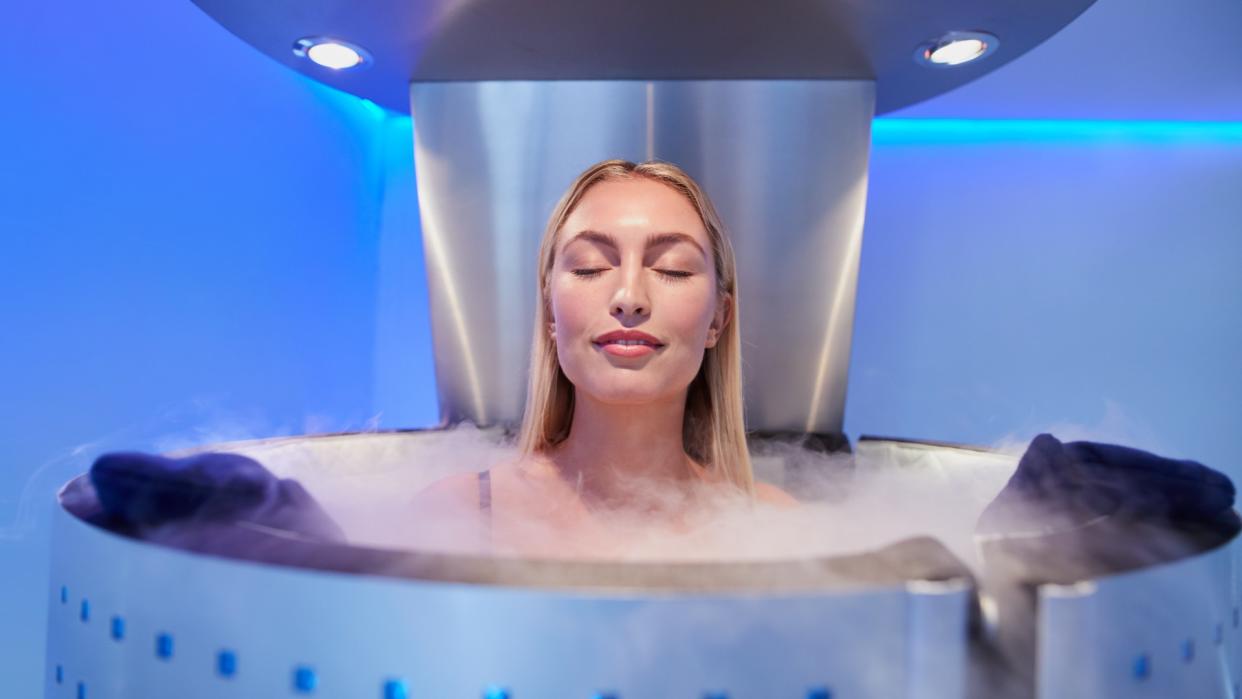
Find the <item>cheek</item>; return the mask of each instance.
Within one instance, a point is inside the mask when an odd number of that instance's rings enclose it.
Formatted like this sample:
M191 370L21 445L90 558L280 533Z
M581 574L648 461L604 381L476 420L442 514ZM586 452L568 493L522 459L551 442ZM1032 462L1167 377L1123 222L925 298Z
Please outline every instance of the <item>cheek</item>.
M714 297L709 289L695 289L692 293L682 293L674 302L665 304L669 326L684 337L697 339L706 335L714 314Z
M567 290L554 284L551 289L550 306L552 313L552 320L556 322L558 336L565 337L581 328L587 323L592 305L596 303L591 290L576 289L572 291Z

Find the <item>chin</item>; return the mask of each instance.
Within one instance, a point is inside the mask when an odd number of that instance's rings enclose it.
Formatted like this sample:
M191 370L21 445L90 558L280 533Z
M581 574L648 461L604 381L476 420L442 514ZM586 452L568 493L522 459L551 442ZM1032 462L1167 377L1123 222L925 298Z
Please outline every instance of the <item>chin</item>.
M590 395L595 398L598 402L610 405L641 405L655 403L671 399L678 392L669 392L668 387L674 383L666 381L644 381L642 386L612 386L595 390L589 390Z
M613 391L611 392L603 392L592 395L601 403L612 405L641 405L653 403L661 399L661 396L651 392L629 391Z

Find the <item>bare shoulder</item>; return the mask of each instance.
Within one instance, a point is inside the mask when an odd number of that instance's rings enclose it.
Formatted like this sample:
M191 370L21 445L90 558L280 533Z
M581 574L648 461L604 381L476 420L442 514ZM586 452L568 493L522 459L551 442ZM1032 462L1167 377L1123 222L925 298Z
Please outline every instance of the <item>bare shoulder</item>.
M427 485L413 497L413 505L422 508L437 508L450 507L477 510L480 496L480 486L479 473L475 470L443 477ZM504 475L515 463L511 460L500 460L491 464L487 470L491 473L491 491L497 490L498 481L504 481Z
M416 550L447 551L458 553L487 554L490 550L487 522L479 505L479 478L476 472L455 473L434 481L412 496L408 502L410 516L401 532L405 546Z
M798 506L800 502L790 494L777 486L764 482L756 481L754 485L755 499L762 503L775 505L786 508L790 508Z
M413 496L410 505L420 509L435 509L476 507L478 500L478 474L474 472L453 474L439 479L426 486Z

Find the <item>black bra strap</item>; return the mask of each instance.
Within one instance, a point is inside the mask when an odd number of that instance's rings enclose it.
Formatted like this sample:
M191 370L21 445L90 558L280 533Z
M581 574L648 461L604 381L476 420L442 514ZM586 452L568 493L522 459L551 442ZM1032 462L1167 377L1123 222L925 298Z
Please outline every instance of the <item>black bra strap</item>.
M490 522L491 512L491 489L490 470L485 470L478 473L478 489L479 505L480 511L484 513Z

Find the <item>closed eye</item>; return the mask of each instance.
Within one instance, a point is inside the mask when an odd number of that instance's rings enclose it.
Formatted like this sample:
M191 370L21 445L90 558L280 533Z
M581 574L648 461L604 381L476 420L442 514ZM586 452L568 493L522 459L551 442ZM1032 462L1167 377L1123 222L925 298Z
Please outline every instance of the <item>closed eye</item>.
M679 280L694 276L692 272L679 271L673 270L655 270L660 274L670 278Z
M667 270L657 269L656 272L672 280L679 280L694 276L692 272L673 270ZM608 268L585 268L572 270L573 274L581 278L592 278L600 274Z

